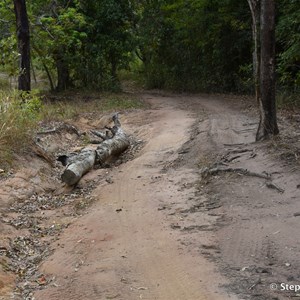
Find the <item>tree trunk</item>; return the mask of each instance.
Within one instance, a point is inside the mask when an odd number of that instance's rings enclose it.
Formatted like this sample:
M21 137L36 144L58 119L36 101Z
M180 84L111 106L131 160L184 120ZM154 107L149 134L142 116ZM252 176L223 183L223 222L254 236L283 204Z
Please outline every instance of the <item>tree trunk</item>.
M54 85L50 71L47 66L45 62L43 61L42 60L42 64L45 71L47 75L49 82L51 91L54 91L55 90Z
M248 3L250 8L252 19L252 32L254 44L253 59L253 69L254 79L255 89L256 99L257 103L260 103L260 96L261 98L260 91L260 53L261 49L260 40L260 4L261 6L260 0L248 0Z
M33 45L32 48L37 54L40 58L42 65L47 75L49 82L51 91L54 91L54 85L52 77L49 69L46 64L43 53L38 48Z
M261 44L260 89L261 96L259 105L260 107L260 122L256 136L256 141L268 138L273 135L277 135L279 131L277 124L275 93L275 4L274 0L261 0Z
M70 75L68 65L64 59L63 57L59 56L56 61L57 73L57 85L56 90L58 91L62 91L68 89L70 86Z
M20 55L20 61L19 65L20 71L18 79L18 89L24 91L31 91L30 66L30 37L28 17L27 13L26 4L26 0L14 0L14 9L16 18L17 32L18 47Z

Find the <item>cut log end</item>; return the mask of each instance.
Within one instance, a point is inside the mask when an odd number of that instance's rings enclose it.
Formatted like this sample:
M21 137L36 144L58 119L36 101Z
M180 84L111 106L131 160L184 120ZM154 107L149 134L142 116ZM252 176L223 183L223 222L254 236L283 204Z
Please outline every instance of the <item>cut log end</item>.
M73 185L77 183L85 173L92 169L95 163L96 156L96 152L93 150L84 150L77 156L77 160L73 163L67 166L67 167L61 177L62 181L68 185Z
M81 176L77 173L72 170L68 169L66 169L62 175L61 178L63 182L70 186L75 184L80 180Z

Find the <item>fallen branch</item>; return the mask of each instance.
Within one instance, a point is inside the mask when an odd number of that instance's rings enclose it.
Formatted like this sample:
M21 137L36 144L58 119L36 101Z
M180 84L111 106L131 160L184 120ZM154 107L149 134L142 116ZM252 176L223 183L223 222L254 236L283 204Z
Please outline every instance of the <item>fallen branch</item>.
M283 189L279 187L275 184L272 182L268 181L267 183L266 181L266 186L269 188L277 190L279 193L284 193L285 189L284 191Z
M224 156L223 154L222 160L226 161L227 162L231 162L239 158L243 156L241 155L248 153L246 152L251 152L250 158L256 157L255 156L255 149L243 149L237 148L235 149L229 150ZM231 157L229 156L234 155Z
M225 158L226 162L231 162L236 159L241 158L241 155L237 155L230 158L226 158L226 160Z
M227 155L234 154L239 154L249 152L253 152L253 150L251 149L234 149L229 151L228 151Z
M91 130L91 133L96 136L101 138L102 140L106 140L107 138L107 134L105 135L101 132L95 130Z
M55 167L55 158L51 154L47 153L47 151L43 149L43 147L39 145L37 141L33 141L31 146L31 150L38 156L42 158L46 161L52 166L50 167Z
M58 127L51 129L43 131L36 133L39 135L43 135L50 134L59 133L63 131L70 132L68 133L77 134L75 135L79 136L81 135L78 129L74 126L66 123L63 123L58 126Z

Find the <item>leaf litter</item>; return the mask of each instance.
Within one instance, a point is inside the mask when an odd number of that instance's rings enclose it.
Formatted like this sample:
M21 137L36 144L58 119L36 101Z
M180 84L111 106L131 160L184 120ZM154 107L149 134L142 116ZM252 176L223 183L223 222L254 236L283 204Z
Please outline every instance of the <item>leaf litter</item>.
M16 285L12 298L18 300L34 300L33 294L35 290L43 289L50 284L57 286L55 279L47 275L39 272L39 266L46 258L52 254L54 250L51 245L54 241L58 240L59 236L63 230L69 226L73 220L81 216L84 210L92 204L94 200L91 193L99 183L108 184L107 180L107 174L102 174L97 180L89 181L85 181L83 185L79 184L70 192L63 193L58 195L51 193L34 194L24 200L15 200L6 211L1 214L0 221L5 224L14 227L18 232L18 236L12 237L6 237L7 241L3 241L3 245L0 244L0 258L4 258L6 262L4 271L14 273L17 277ZM130 136L130 148L114 161L109 163L107 167L117 166L134 158L144 145L143 140L137 140L132 136ZM55 167L56 178L53 180L59 181L60 169Z

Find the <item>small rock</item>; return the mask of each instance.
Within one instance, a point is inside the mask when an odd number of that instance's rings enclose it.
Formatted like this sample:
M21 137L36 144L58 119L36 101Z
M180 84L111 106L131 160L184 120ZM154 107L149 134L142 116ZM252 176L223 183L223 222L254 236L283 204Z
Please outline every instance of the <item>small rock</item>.
M106 178L106 182L110 184L113 184L115 182L110 178Z
M260 267L256 268L256 271L257 273L268 274L270 273L270 270L266 268L265 268Z
M158 209L159 211L164 210L168 207L165 206L160 207Z
M47 283L47 278L46 280L45 276L41 276L40 279L39 277L37 281L39 285L46 285Z
M172 224L171 227L173 229L181 229L181 226L180 226L176 224Z
M285 265L286 267L290 267L292 265L289 263L285 263Z
M298 212L294 213L295 218L296 217L299 217L300 216L300 212Z

